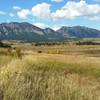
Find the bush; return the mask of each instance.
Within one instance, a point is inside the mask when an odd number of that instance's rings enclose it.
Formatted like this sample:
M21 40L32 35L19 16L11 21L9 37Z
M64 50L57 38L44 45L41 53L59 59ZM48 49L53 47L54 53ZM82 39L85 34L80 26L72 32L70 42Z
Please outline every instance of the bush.
M5 48L11 48L11 46L7 44L0 41L0 47Z
M42 53L43 52L39 50L38 53Z

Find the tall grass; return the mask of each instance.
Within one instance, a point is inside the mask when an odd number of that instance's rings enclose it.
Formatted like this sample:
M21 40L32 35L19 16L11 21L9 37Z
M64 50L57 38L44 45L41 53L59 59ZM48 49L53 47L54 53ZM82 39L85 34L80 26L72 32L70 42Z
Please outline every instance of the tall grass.
M77 57L77 60L74 59L76 58L72 56L44 55L36 54L38 55L30 56L25 56L21 59L17 59L12 61L8 64L1 68L0 73L0 100L100 100L100 86L99 77L100 73L99 65L100 65L99 61L100 59L97 60L96 58L81 57ZM90 62L92 58L93 62L96 59L96 62L92 63Z
M0 68L6 65L11 61L13 60L13 57L11 56L0 55Z

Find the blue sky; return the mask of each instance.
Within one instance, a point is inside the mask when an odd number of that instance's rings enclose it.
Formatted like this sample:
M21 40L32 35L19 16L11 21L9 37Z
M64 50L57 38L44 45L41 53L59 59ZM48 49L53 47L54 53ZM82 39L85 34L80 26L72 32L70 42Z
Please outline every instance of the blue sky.
M62 26L73 26L77 25L86 26L93 28L99 29L100 31L100 0L0 0L0 23L5 22L28 22L38 26L42 28L49 27L56 29L57 29Z

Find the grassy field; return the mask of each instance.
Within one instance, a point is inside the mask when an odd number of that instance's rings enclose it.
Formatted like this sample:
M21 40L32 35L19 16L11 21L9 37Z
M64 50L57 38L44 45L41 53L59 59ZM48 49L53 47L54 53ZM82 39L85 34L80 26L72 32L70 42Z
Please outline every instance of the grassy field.
M100 46L91 46L93 45L87 46L79 46L71 45L47 46L42 46L36 47L38 46L24 45L17 45L16 47L21 49L22 54L23 52L22 58L15 57L11 55L0 55L0 100L100 100ZM4 51L1 48L0 52ZM41 50L42 51L41 53L37 52Z

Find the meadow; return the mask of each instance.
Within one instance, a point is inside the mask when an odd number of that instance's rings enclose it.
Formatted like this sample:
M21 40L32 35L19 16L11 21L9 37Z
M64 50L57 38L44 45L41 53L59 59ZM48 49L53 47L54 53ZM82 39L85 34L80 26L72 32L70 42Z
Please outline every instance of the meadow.
M98 45L85 45L77 46L72 44L68 45L64 44L64 45L44 46L36 46L29 44L15 44L17 45L13 45L13 47L16 47L21 49L21 57L15 55L7 54L7 49L4 49L0 48L0 96L0 100L100 100L100 46Z

